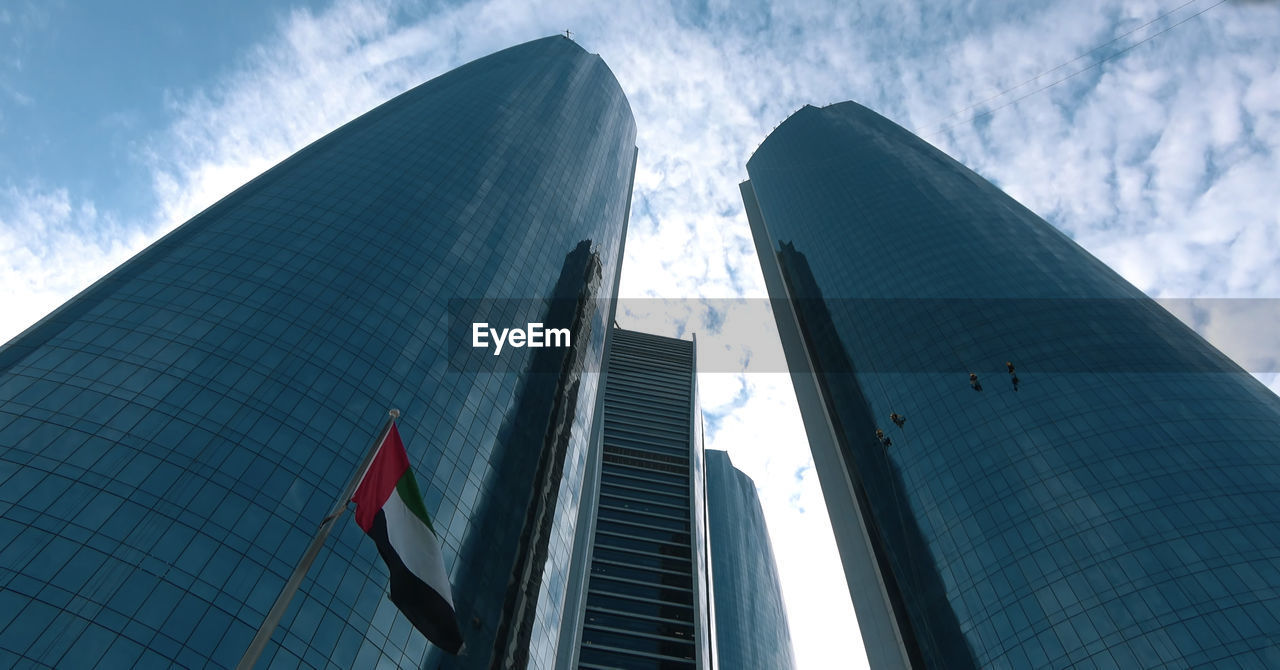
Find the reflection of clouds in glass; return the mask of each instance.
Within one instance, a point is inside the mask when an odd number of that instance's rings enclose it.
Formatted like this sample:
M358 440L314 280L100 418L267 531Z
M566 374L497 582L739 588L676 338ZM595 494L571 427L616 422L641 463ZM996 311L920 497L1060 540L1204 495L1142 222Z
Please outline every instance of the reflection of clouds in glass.
M769 301L763 299L620 299L617 315L622 327L689 339L696 334L701 373L773 373L790 371L780 345ZM1247 371L1255 373L1280 373L1280 299L1164 299L1156 301ZM1122 316L1127 311L1126 300L1025 299L1013 300L868 300L834 300L871 321L884 320L889 313L927 313L931 314L1004 312L1021 315L1040 315L1054 320L1052 331L1060 344L1065 338L1061 316L1065 312L1087 312L1103 323ZM1179 359L1134 361L1134 370L1092 370L1087 356L1051 362L1060 371L1173 372L1189 371L1179 365ZM1093 332L1085 322L1080 329L1080 343L1086 343ZM936 370L892 370L876 368L876 372L940 372ZM983 325L997 330L1004 324L996 318ZM993 370L1002 371L1003 362L994 357L990 364ZM916 320L939 327L945 320Z
M1161 298L1156 301L1193 329L1246 370L1256 374L1272 374L1280 372L1280 299L1233 299L1199 298L1179 299Z

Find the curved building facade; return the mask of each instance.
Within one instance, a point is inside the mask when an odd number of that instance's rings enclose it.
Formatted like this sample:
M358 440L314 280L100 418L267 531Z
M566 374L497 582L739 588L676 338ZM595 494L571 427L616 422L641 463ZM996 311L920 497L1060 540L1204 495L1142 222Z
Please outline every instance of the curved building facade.
M795 662L780 582L764 516L754 482L744 473L734 467L727 452L715 450L705 450L708 530L712 568L717 659L721 668L752 668L758 670L794 670Z
M750 160L743 194L873 667L1140 667L1275 666L1280 657L1280 399L1201 338L1060 232L976 174L885 118L851 102L798 111L771 134Z
M420 636L386 598L387 574L375 547L347 520L330 537L268 647L259 667L550 667L561 616L567 567L604 343L616 289L635 163L635 123L622 90L603 61L561 36L530 42L474 61L403 94L315 142L179 227L0 349L0 665L78 667L230 667L236 663L316 528L352 474L391 406L401 409L400 428L445 556L467 653L447 658ZM569 349L468 349L472 325L458 317L482 309L495 327L541 322L573 330Z

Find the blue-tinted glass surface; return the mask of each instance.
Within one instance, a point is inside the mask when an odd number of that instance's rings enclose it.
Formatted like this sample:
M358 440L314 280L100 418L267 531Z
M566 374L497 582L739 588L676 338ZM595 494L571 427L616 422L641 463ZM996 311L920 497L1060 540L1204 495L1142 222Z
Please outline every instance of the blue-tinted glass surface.
M563 602L564 576L605 335L624 235L635 156L635 123L622 91L603 61L560 36L516 46L456 69L392 100L309 146L181 226L0 350L0 648L11 661L81 668L233 666L391 407L402 409L400 427L443 550L468 655L443 659L386 600L387 571L355 523L344 520L322 551L263 657L263 667L487 667L491 649L524 648L532 667L549 667ZM448 339L469 337L470 324L449 319L450 299L518 298L505 326L566 319L575 324L575 347L540 374L520 374L532 360L531 349L506 349L500 370L480 373L450 364Z
M853 103L800 110L769 136L748 164L748 210L753 193L773 258L783 277L807 351L787 351L792 368L816 371L826 407L803 407L809 415L826 412L865 510L865 523L913 661L932 666L1265 667L1280 659L1280 399L1058 231L989 183L891 122Z
M778 576L763 512L752 480L733 466L728 453L709 449L706 453L706 478L708 526L712 567L717 656L720 668L753 668L761 670L791 670L795 666L788 624Z

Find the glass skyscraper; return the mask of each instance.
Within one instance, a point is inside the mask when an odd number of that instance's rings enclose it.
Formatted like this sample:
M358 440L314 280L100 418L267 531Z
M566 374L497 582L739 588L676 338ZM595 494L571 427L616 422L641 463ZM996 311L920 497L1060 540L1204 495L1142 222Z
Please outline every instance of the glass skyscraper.
M566 633L561 665L585 669L671 670L712 668L705 499L700 410L697 405L695 347L693 342L614 328L608 349L594 519L583 534L590 552L582 554L590 569L579 577L585 586L569 602L581 623Z
M426 642L386 599L387 573L374 547L353 522L344 521L330 538L263 656L262 667L550 667L555 651L602 357L616 289L636 156L634 119L621 88L601 59L559 36L523 44L472 62L401 95L315 142L191 219L0 349L0 667L229 667L236 663L312 535L393 406L445 556L467 653L448 658ZM471 349L469 315L482 315L497 328L540 322L572 329L572 349Z
M744 473L734 467L727 452L708 449L705 453L708 527L711 554L717 660L720 668L751 668L757 670L793 670L795 663L780 583L763 512L754 482Z
M1074 242L991 184L894 123L852 102L799 110L776 129L749 160L743 195L872 667L1275 667L1280 660L1280 399Z

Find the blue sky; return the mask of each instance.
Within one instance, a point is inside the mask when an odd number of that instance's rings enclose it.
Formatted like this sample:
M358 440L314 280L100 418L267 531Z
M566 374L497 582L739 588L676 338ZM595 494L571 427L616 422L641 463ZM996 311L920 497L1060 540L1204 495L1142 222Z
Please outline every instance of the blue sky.
M854 99L917 132L1008 191L1154 297L1277 299L1280 287L1280 9L1275 2L1199 0L945 1L939 0L611 3L490 0L456 3L367 0L299 3L45 2L10 0L0 10L0 338L11 337L139 249L306 143L407 88L491 51L570 28L579 44L603 57L625 89L639 124L639 165L623 280L623 325L672 333L697 331L706 364L700 384L712 447L726 449L758 485L773 535L801 668L848 666L853 612L837 587L840 572L788 379L773 366L780 352L765 295L738 192L747 158L769 131L800 106ZM1254 329L1201 310L1191 316L1200 332L1224 347L1259 348ZM1039 93L1029 94L1078 70L1085 71ZM713 312L702 299L724 299Z

